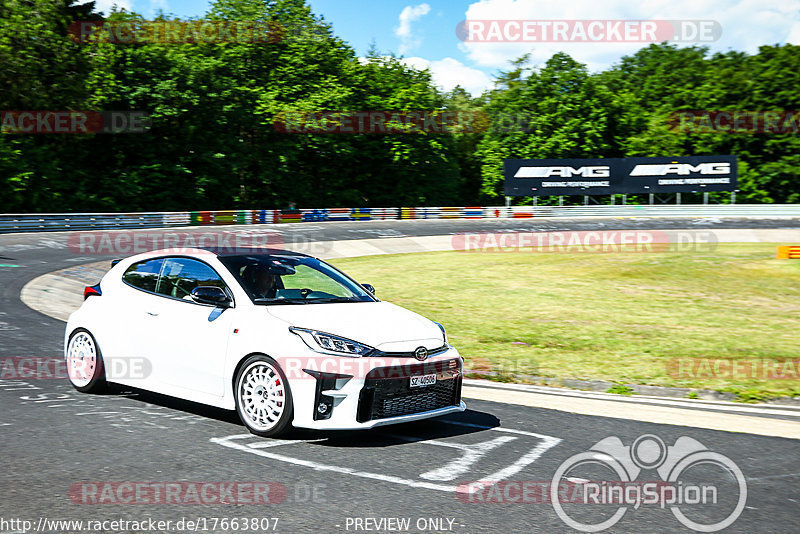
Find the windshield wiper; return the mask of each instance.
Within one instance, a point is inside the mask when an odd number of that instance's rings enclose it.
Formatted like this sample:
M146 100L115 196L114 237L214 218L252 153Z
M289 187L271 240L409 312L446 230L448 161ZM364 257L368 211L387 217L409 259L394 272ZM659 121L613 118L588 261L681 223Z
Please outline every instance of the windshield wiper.
M308 304L310 301L303 299L291 299L261 298L257 298L252 301L256 304L277 304L281 305L300 304Z
M313 303L325 303L348 302L361 302L353 297L326 297L324 298L316 298L310 299L306 302Z
M355 297L322 297L320 298L312 298L308 299L298 298L258 298L254 299L254 303L259 304L309 304L328 303L351 302L363 302Z

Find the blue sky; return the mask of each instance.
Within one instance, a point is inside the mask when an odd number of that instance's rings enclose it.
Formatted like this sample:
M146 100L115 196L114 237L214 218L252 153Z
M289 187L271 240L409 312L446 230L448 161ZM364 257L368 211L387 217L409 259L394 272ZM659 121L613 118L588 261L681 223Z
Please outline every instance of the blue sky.
M508 68L509 61L530 52L532 65L540 65L557 51L565 51L594 70L606 68L645 45L639 43L540 42L536 43L510 42L503 43L462 42L456 34L457 23L466 20L714 20L722 30L721 38L707 45L714 51L739 50L754 53L760 45L786 43L800 44L800 0L649 0L645 2L634 0L570 0L566 3L547 0L429 0L425 1L393 0L308 0L314 12L332 24L336 34L349 43L362 56L373 42L381 53L401 54L409 64L419 68L430 68L436 83L446 90L459 84L476 94L491 85L492 75ZM151 17L159 8L183 18L203 16L210 3L204 0L97 0L98 8L106 10L114 3Z

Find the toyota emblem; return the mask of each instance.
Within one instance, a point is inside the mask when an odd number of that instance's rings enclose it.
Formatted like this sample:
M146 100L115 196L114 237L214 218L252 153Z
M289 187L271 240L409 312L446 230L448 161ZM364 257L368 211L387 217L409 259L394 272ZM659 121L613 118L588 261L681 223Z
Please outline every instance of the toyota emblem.
M427 359L428 355L428 350L424 347L419 347L415 350L414 357L419 361L423 361Z

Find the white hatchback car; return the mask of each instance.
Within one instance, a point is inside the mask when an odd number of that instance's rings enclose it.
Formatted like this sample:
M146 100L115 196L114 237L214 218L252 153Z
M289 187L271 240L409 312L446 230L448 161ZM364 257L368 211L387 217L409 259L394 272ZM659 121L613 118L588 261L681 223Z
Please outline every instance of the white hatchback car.
M71 384L81 392L95 392L112 382L235 411L251 432L261 436L275 436L293 426L318 429L358 429L428 418L466 409L461 399L462 357L448 344L444 327L404 308L376 299L372 286L357 283L336 268L316 258L288 251L224 251L209 249L182 249L179 254L169 250L153 251L116 262L98 285L85 288L83 305L69 317L65 334L65 351Z

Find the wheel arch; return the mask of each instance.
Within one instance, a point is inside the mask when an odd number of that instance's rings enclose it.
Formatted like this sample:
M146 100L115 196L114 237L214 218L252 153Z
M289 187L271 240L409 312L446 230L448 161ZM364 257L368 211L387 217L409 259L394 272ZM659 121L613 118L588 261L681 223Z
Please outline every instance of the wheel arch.
M253 356L263 356L269 358L277 364L280 368L280 363L270 355L260 351L254 351L243 356L239 359L232 372L230 383L231 390L230 391L234 399L236 394L236 383L238 375L245 362ZM285 373L285 372L281 366L281 370Z

